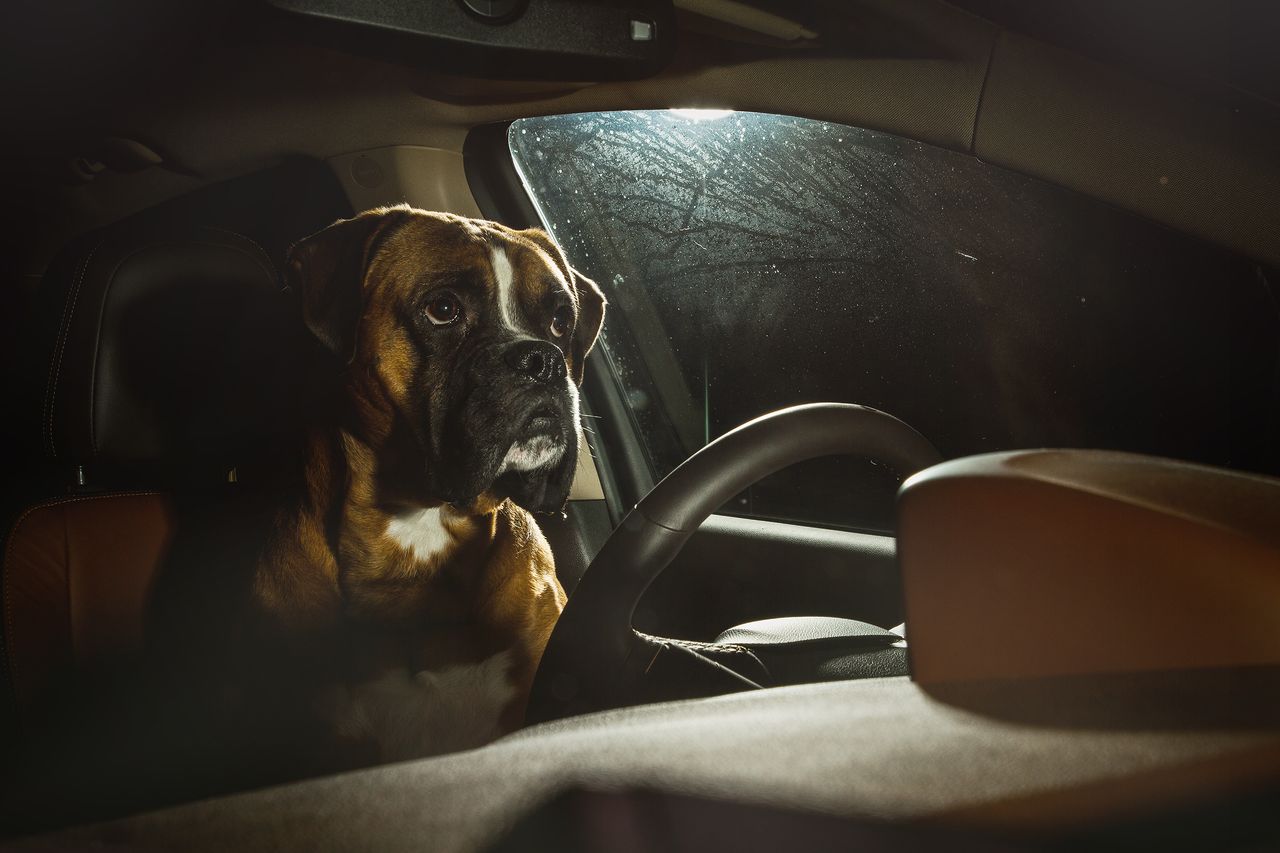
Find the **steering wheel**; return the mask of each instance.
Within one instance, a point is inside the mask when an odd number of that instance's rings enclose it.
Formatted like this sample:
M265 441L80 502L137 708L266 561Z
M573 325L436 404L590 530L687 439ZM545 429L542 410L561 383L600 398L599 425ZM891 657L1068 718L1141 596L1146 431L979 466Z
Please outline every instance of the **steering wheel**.
M702 448L665 477L622 520L591 563L568 602L550 638L536 674L526 715L527 724L631 704L647 669L670 641L638 633L631 625L635 607L648 586L672 560L705 519L736 494L766 476L796 462L829 455L855 454L883 462L908 475L943 460L931 443L906 423L879 410L851 404L817 403L782 409L745 423Z

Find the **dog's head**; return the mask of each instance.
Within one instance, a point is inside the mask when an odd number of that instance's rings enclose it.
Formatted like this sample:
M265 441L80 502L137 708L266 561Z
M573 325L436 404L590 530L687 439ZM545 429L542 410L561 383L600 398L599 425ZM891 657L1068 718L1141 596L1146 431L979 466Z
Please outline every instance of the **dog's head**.
M595 283L577 273L545 231L516 231L496 223L400 207L370 211L335 224L292 247L287 270L291 286L301 293L305 324L345 370L342 405L349 420L345 427L373 451L379 499L389 502L445 501L459 507L482 509L508 497L531 511L546 512L562 509L571 485L581 436L578 397L586 357L601 328L606 300Z

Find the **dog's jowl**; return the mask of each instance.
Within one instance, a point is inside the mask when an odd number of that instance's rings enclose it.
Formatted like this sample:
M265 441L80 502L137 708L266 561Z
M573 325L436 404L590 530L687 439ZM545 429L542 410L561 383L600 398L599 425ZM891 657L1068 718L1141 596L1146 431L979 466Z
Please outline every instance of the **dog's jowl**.
M304 706L336 741L372 761L426 755L478 745L519 725L536 666L565 599L534 514L561 511L567 499L582 438L577 401L584 361L601 327L605 303L597 285L577 273L545 232L512 230L495 223L399 207L366 212L307 238L292 249L286 273L329 372L321 377L321 404L308 424L295 499L281 507L251 595L263 630L257 636L278 670L288 670Z

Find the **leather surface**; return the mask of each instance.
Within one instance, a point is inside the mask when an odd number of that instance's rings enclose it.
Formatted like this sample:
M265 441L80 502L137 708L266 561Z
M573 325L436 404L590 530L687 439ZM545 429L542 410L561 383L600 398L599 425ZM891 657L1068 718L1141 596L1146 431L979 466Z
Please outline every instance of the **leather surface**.
M39 294L33 330L36 379L43 388L39 427L41 447L47 456L76 464L97 461L120 463L211 460L233 466L255 437L276 433L289 410L292 384L286 372L289 307L273 266L263 251L245 237L218 228L134 223L103 230L75 243L50 269Z
M761 620L736 626L722 633L716 640L717 644L730 644L751 649L768 672L768 684L779 685L908 675L906 647L893 647L903 638L887 630L861 621L831 617L805 616Z
M19 518L9 536L1 569L7 664L20 713L33 707L55 682L70 672L124 659L141 650L145 611L152 583L172 537L172 512L165 498L152 492L71 497L32 507Z
M1280 630L1280 480L1133 454L1099 451L1043 450L988 454L944 462L908 480L900 491L898 555L903 577L913 676L923 684L990 679L1280 664Z
M872 650L857 650L852 653L828 654L819 657L807 648L798 654L790 649L765 661L780 683L807 683L815 681L833 681L909 675L908 655L905 647L889 646ZM777 657L791 664L790 658L797 658L789 671L776 661ZM814 660L806 660L805 655L814 655ZM794 673L788 679L787 672Z
M848 646L877 647L898 642L902 638L885 629L860 621L833 617L803 616L760 620L735 626L721 633L714 642L750 646L782 646L832 642Z

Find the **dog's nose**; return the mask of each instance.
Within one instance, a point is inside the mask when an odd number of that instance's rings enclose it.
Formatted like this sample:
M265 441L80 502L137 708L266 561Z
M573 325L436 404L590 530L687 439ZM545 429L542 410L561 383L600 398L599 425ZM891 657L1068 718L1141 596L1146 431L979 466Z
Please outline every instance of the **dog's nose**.
M504 354L504 358L508 365L518 373L541 383L547 383L565 378L566 374L566 367L563 355L559 349L552 344L542 341L531 340L517 343L508 348Z

